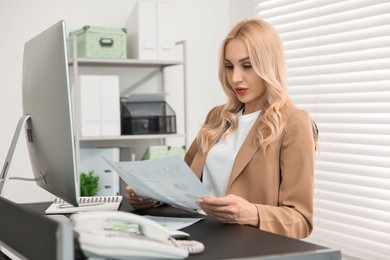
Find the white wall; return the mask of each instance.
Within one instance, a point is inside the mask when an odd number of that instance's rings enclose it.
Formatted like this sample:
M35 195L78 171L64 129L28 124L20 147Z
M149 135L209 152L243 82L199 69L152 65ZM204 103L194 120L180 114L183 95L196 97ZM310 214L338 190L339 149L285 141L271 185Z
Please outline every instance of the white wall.
M260 1L256 0L229 0L229 28L231 28L240 21L245 19L252 18L258 16L257 13L257 9L253 7Z
M21 87L22 59L24 43L59 20L63 18L66 22L68 32L86 25L91 25L111 27L124 27L131 10L135 4L135 0L117 0L113 1L99 0L33 0L3 0L0 4L0 32L2 36L0 52L0 119L0 163L2 167L18 121L22 113ZM188 91L189 141L194 138L202 123L206 114L211 107L224 102L225 98L218 81L218 53L220 43L230 27L229 21L230 17L229 6L230 2L225 0L174 0L176 7L177 40L187 40L187 73ZM6 197L20 203L52 200L53 196L40 188L34 182L10 181ZM15 155L13 166L10 170L13 176L33 177L25 143L24 136Z

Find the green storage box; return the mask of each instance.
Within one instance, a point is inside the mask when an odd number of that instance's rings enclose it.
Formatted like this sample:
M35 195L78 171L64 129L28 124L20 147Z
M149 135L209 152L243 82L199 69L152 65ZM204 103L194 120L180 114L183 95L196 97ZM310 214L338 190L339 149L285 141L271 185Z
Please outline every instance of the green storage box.
M78 57L91 58L123 59L127 59L126 33L126 29L118 28L112 28L88 26L84 26L82 29L74 31L70 33L70 52L73 56L73 41L74 37L77 37L77 51Z
M177 146L149 146L145 152L142 158L142 160L156 159L165 157L178 155L179 156L184 159L184 158L186 151L184 145L183 147Z

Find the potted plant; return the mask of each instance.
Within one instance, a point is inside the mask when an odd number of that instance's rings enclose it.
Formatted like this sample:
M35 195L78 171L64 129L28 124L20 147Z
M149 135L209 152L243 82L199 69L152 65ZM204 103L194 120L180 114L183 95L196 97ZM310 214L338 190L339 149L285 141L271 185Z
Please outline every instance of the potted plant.
M83 196L93 196L97 195L99 184L99 176L95 176L94 174L94 170L90 170L87 175L85 172L81 172L80 177L80 195Z

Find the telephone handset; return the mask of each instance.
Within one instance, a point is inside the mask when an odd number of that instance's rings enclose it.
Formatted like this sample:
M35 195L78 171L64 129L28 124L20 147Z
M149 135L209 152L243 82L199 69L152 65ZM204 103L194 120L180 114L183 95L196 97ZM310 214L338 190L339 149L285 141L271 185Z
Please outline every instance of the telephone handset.
M87 257L105 257L113 259L183 259L187 257L189 253L201 253L204 249L203 244L197 241L181 240L176 240L171 237L168 229L156 222L147 218L132 213L117 211L107 211L103 212L80 212L70 216L75 231L78 235L78 239L82 250Z

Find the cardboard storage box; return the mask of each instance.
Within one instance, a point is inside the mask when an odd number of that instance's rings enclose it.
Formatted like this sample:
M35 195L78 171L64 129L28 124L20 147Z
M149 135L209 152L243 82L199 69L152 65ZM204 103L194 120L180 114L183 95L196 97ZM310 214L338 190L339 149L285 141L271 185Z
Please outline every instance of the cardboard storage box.
M122 135L137 134L161 134L176 133L176 117L174 112L170 106L164 101L137 102L127 101L121 101L121 117Z
M84 26L83 28L70 33L70 51L72 54L73 48L73 38L77 36L77 51L78 57L93 58L121 59L126 59L127 57L126 29L118 28L112 28L88 26Z

